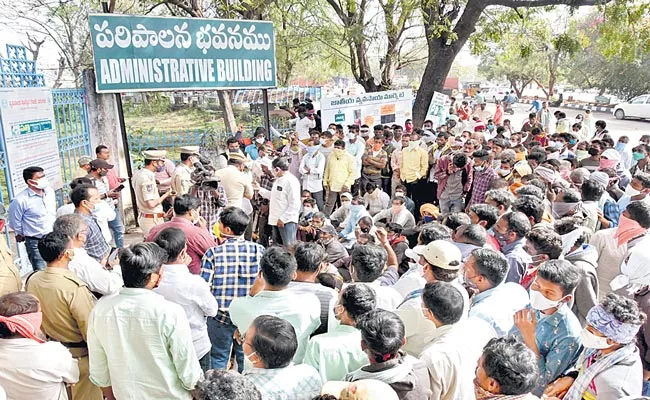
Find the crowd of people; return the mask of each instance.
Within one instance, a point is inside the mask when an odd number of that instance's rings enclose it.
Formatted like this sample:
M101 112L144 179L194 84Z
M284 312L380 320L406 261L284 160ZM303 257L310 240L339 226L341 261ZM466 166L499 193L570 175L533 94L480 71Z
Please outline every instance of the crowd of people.
M26 187L0 216L0 229L7 221L18 243L24 243L33 271L22 278L3 239L0 244L0 390L9 399L182 399L279 400L392 399L409 400L522 399L613 400L650 394L650 327L645 319L650 306L650 254L642 250L650 241L650 135L642 135L639 144L622 135L615 142L602 120L592 122L589 112L571 122L563 111L551 112L548 103L535 99L528 121L517 128L502 115L517 99L510 95L493 110L479 94L473 101L452 102L443 125L426 120L420 130L407 120L404 126L323 125L311 103L295 103L296 129L272 143L265 128L257 128L249 143L236 136L228 138L216 160L208 158L199 147L181 147L178 164L168 158L167 151L153 148L143 151L144 165L129 181L115 174L108 146L97 146L95 158L83 157L69 191L69 203L58 207L43 167L28 167L22 172ZM144 242L126 246L119 206L123 188L130 183L135 195Z

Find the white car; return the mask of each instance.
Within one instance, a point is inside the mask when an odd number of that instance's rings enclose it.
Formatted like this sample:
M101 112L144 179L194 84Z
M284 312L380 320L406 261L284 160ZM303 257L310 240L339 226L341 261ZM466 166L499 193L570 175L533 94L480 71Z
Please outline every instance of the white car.
M620 120L627 118L633 118L650 119L650 94L644 94L634 98L628 102L617 104L612 110L615 117Z
M481 94L483 95L486 102L493 102L502 101L506 95L510 93L511 89L504 87L493 87L481 89Z

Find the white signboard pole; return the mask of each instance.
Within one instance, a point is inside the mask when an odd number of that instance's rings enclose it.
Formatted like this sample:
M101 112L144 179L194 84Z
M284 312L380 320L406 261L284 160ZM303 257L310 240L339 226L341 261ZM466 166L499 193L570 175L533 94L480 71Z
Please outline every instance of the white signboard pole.
M374 92L356 96L330 97L321 99L321 110L322 126L326 127L329 123L342 124L346 130L348 125L367 125L371 128L375 125L390 125L397 124L403 126L406 120L412 118L412 110L413 94L411 89L394 91Z
M32 166L38 166L44 169L52 188L56 190L62 188L63 184L57 135L51 90L43 88L18 88L0 91L0 117L2 125L3 137L10 174L10 181L6 184L11 185L14 195L26 188L22 173L23 169Z

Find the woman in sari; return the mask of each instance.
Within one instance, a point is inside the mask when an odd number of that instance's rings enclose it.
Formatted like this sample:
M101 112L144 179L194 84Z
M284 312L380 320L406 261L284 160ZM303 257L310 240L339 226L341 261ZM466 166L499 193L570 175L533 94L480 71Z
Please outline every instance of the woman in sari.
M567 400L617 400L627 396L641 396L643 375L643 370L635 338L646 317L640 310L636 302L628 298L610 293L601 304L593 307L586 316L587 325L581 334L582 343L585 348L579 359L575 371L570 371L547 387L545 392L549 400L556 398Z

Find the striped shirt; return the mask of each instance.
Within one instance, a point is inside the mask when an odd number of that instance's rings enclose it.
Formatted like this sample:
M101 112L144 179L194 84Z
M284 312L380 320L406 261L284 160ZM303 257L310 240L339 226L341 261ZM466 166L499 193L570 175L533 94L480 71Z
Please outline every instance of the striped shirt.
M247 296L257 276L259 268L259 263L264 252L264 247L253 242L247 241L242 237L229 238L222 244L208 250L202 260L201 265L201 277L211 285L211 290L217 301L219 307L216 317L219 322L232 324L229 313L230 304L234 298Z

